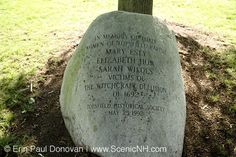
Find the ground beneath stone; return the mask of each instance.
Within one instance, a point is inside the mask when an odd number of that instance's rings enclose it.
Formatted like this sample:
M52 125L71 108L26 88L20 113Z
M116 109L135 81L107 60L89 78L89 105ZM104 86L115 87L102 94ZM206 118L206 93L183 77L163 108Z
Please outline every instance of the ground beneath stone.
M184 79L187 103L187 119L185 133L184 151L183 156L186 157L212 157L223 156L224 153L218 151L225 151L226 156L229 154L233 156L232 145L227 143L227 129L232 129L235 125L235 119L227 114L223 112L224 104L214 104L208 101L208 93L217 89L218 90L225 87L223 87L215 81L208 79L205 66L208 65L213 68L221 68L214 65L209 61L211 57L202 51L204 47L214 50L227 48L223 41L212 34L201 32L185 26L174 23L168 23L169 27L176 33L176 37L181 60L182 70L182 74ZM19 136L27 135L32 137L26 142L35 144L38 146L47 146L51 145L58 146L74 146L72 141L66 129L60 112L59 97L63 74L68 60L78 45L78 41L82 38L84 30L82 30L80 34L71 38L69 39L71 43L61 51L60 56L49 59L45 68L37 75L43 78L41 81L37 82L38 86L33 89L35 94L36 109L32 113L28 113L22 117L20 113L17 119L17 124L12 129L13 132ZM70 157L74 156L89 157L96 156L89 153L82 153L78 154L72 153L49 153L35 154L35 156L62 157ZM224 150L220 149L223 144ZM236 135L232 134L235 138L236 140ZM236 129L233 128L234 134ZM233 142L236 143L235 139Z

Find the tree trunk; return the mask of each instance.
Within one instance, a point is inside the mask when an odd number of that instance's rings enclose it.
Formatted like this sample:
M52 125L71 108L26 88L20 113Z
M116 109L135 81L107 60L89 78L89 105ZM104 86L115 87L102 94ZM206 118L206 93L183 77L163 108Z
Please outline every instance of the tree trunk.
M152 15L153 1L154 0L118 0L118 10L123 11L134 12L144 14L148 14Z

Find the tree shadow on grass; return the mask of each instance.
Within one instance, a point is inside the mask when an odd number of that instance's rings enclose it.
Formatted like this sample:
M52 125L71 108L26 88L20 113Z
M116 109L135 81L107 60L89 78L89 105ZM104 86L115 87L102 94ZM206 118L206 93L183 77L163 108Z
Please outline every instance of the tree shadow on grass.
M235 103L236 92L236 84L230 84L225 83L225 80L229 80L233 81L235 76L227 72L227 69L234 69L227 60L225 60L222 56L215 53L216 50L201 45L189 36L176 35L180 52L183 75L185 83L185 88L187 103L187 118L185 138L185 147L184 156L223 156L231 156L235 155L236 132L235 121L235 111L230 112L230 105ZM223 55L227 53L235 53L235 48L231 48L225 51Z
M6 136L0 139L1 146L0 152L0 156L6 156L10 157L17 156L35 156L64 157L78 156L85 157L96 157L96 155L84 152L78 153L72 153L59 150L59 148L74 147L74 145L66 128L63 121L60 109L59 101L59 97L63 74L66 66L67 61L73 51L78 44L72 45L72 46L58 57L49 59L45 68L30 81L26 76L22 74L12 87L7 89L10 91L5 94L8 98L5 98L6 109L13 113L14 117L14 123L8 128ZM14 145L17 148L28 148L20 152L12 152L6 153L3 148L4 145L10 145L12 150ZM42 148L41 153L35 150L31 151L32 150L31 146L34 146ZM17 149L15 150L19 151L21 150Z
M3 147L7 145L12 146L13 144L17 144L17 146L20 142L20 141L15 134L12 134L13 127L20 122L18 118L19 115L23 115L20 117L24 117L23 113L26 111L30 112L33 111L35 106L33 104L32 99L30 99L31 95L30 91L28 90L29 88L27 85L28 79L30 74L27 74L22 72L17 76L12 79L1 79L0 84L1 89L0 92L1 97L0 104L0 130L1 134L0 139L0 156L4 156L7 154L4 151ZM10 152L8 156L15 156L16 154L17 153Z
M236 97L235 88L235 83L228 84L223 80L233 80L233 76L225 70L232 67L219 56L214 54L215 50L208 47L203 46L191 37L178 34L176 36L181 59L183 77L185 82L185 86L187 105L187 119L185 135L184 150L183 157L222 156L233 156L236 141L235 116L235 112L229 112L230 104L236 103L234 98ZM19 138L27 136L23 144L28 146L32 144L41 147L47 146L49 150L49 146L66 147L75 147L65 127L60 110L59 99L60 90L62 82L63 75L67 62L77 45L73 45L58 57L49 59L43 71L37 75L35 79L37 86L33 88L33 95L25 93L27 99L30 95L35 101L35 107L33 111L23 114L15 109L13 110L16 114L16 125L9 130ZM44 156L57 157L77 156L88 157L94 157L95 155L88 153L67 153L58 151L60 152L49 153L51 152L40 153ZM30 155L39 156L39 153L34 152Z

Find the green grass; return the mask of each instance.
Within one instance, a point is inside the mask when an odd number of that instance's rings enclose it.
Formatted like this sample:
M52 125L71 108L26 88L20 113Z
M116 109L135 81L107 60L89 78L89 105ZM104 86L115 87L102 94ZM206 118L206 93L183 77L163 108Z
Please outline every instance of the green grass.
M179 23L196 27L204 30L210 32L215 32L221 36L225 36L230 43L236 44L236 0L171 0L163 1L159 0L154 3L154 14L160 17L165 18L169 21L174 21Z
M18 1L10 0L1 0L0 3L0 56L0 72L1 70L0 80L0 139L13 139L11 138L6 138L8 128L12 123L14 116L12 109L19 108L23 114L24 113L33 110L33 105L31 102L32 98L24 96L29 94L24 89L29 89L30 79L37 71L45 65L48 58L54 55L67 44L66 39L70 33L80 30L84 30L92 21L97 15L110 11L113 6L115 11L116 5L112 2L107 1L105 2L82 1L70 0L61 1L53 0L24 0Z
M44 66L48 58L58 53L62 48L68 44L67 40L71 33L81 30L85 30L92 21L99 15L106 12L117 10L117 0L65 0L61 1L55 0L1 0L0 3L0 80L0 141L7 143L14 138L9 135L7 131L9 127L14 121L14 108L19 109L23 114L34 109L32 101L33 97L29 92L30 79L40 69ZM201 29L214 32L224 36L227 42L236 43L236 0L187 0L154 1L154 15L172 21L201 28ZM228 72L235 77L235 53L228 53L224 58L229 65ZM225 79L225 84L233 84L231 79Z

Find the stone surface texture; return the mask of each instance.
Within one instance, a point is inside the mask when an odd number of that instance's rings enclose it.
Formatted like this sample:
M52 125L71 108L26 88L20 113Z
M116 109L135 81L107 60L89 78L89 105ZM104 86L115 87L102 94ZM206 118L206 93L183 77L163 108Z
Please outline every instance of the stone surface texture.
M186 107L184 89L181 73L181 69L179 56L174 35L165 25L153 16L119 11L115 11L100 16L96 18L87 30L76 51L70 60L65 71L60 96L61 109L66 126L75 144L79 146L86 146L91 152L94 147L107 147L110 152L95 152L102 157L181 157L183 144L184 133L186 114Z

